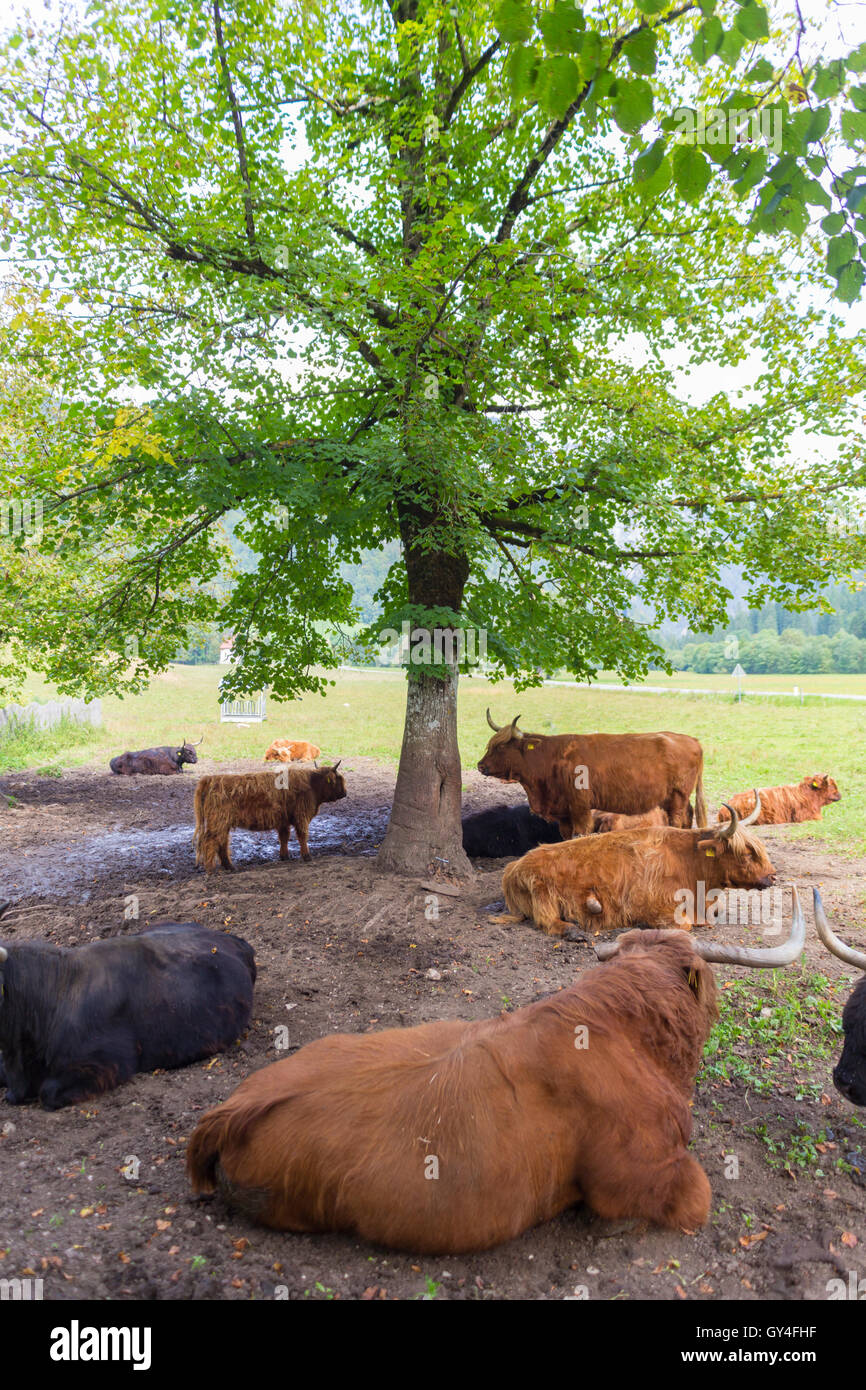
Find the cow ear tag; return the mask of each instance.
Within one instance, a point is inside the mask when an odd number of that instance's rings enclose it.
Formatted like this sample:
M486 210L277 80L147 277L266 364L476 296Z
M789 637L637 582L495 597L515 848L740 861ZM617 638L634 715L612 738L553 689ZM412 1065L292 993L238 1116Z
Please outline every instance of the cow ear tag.
M697 974L693 967L689 969L687 979L689 987L693 992L697 993Z
M715 852L712 848L705 850L706 857L715 858Z
M526 744L526 748L530 751L534 749L535 745L531 742Z
M812 783L811 784L813 788L819 788L820 784L819 780L813 779Z

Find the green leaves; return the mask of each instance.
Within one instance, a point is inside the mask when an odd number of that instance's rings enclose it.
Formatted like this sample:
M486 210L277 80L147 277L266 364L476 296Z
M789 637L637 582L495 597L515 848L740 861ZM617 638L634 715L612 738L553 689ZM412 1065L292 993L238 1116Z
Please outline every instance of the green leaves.
M752 41L769 37L768 17L765 8L755 0L748 0L738 11L734 22L736 27L745 38Z
M697 62L703 64L720 51L724 37L723 27L719 19L714 15L702 21L690 46L692 54Z
M574 99L580 86L580 72L573 59L563 55L558 55L540 64L535 86L535 93L542 109L546 114L558 120L563 118Z
M500 0L494 11L494 24L501 38L508 43L523 43L531 37L534 29L534 16L532 6L523 0Z
M641 78L616 80L611 88L612 108L614 119L621 130L629 134L637 133L653 114L654 102L654 92L649 82Z
M672 164L674 182L679 193L687 203L694 203L698 201L705 190L711 178L711 170L707 160L701 149L694 145L682 144L674 148Z
M646 27L640 29L623 47L623 54L631 69L636 75L650 76L656 71L656 38L652 29Z
M567 0L556 0L552 10L542 10L538 18L539 29L547 49L554 53L575 53L580 51L582 35L585 28L585 20L581 11Z

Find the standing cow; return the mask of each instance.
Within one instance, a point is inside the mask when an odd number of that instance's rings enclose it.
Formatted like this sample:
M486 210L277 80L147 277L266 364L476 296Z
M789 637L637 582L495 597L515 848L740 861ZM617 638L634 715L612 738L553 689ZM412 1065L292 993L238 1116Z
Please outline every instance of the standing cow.
M114 1088L140 1071L183 1066L229 1048L250 1024L256 970L252 948L245 940L191 923L159 923L135 935L100 940L68 950L44 941L7 942L0 950L0 1086L5 1085L7 1103L18 1104L36 1097L46 1109L54 1110Z
M197 784L194 801L196 823L194 837L197 863L207 870L215 868L218 859L224 869L233 870L229 849L230 831L235 828L257 831L276 831L279 837L281 860L289 859L288 844L291 827L295 829L303 861L309 861L308 826L323 803L336 801L347 796L344 778L338 773L339 761L331 768L292 771L281 766L279 770L248 774L221 774L202 777Z
M821 819L823 806L842 800L835 780L827 774L804 777L799 784L760 789L762 807L756 824L788 824ZM730 797L728 803L741 815L745 815L753 808L755 792L741 792ZM718 814L720 819L727 818L728 813L723 807Z
M518 715L509 726L496 726L487 710L488 725L495 731L477 768L483 775L522 784L533 812L559 823L563 840L592 831L592 809L634 815L661 807L672 826L687 827L693 823L689 797L695 792L697 825L707 825L702 786L703 753L700 743L690 736L675 733L560 735L525 734L517 729Z
M227 1201L261 1225L298 1232L342 1231L393 1249L432 1254L457 1254L490 1249L582 1200L604 1219L637 1218L693 1231L709 1219L711 1192L706 1174L689 1149L693 1081L718 1008L711 961L770 968L794 961L803 949L805 926L795 890L792 934L785 946L765 951L699 943L677 931L631 932L612 945L605 964L581 974L569 988L516 1011L478 1022L442 1021L370 1034L330 1035L249 1076L223 1104L205 1114L192 1134L187 1151L187 1171L196 1192L219 1190Z
M203 737L195 745L184 740L180 746L161 746L135 752L126 752L111 759L109 765L112 772L119 775L170 775L182 773L184 763L197 764L197 755L194 749L203 742Z
M833 1072L833 1079L837 1090L852 1103L859 1106L866 1106L866 976L855 987L846 1004L843 1013L844 1047L838 1063ZM862 971L866 971L866 952L849 947L833 931L826 917L820 892L813 888L815 919L819 936L829 951L838 958Z
M629 926L659 927L705 925L702 902L712 910L726 889L764 889L775 883L775 870L760 839L741 828L735 811L730 821L703 829L657 828L618 831L599 837L582 837L558 845L540 846L508 866L503 874L503 895L515 923L529 918L548 935L560 936L574 925L596 933Z

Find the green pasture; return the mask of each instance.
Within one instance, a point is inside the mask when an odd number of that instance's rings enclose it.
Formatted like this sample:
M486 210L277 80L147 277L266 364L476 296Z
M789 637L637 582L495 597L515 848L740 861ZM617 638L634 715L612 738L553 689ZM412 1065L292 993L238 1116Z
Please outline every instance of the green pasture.
M863 852L866 803L866 704L814 700L806 704L747 697L740 705L722 694L715 697L646 693L637 688L621 692L550 685L516 694L510 682L492 684L476 676L460 680L459 734L464 766L475 765L489 737L484 710L489 705L498 724L520 713L524 729L547 733L582 730L615 731L673 729L699 737L705 752L705 790L711 805L736 790L800 780L806 774L830 771L840 784L843 801L825 810L823 823L791 828L790 836L814 835L841 849ZM0 770L29 766L44 770L106 760L119 750L204 737L203 755L218 760L261 756L270 739L281 736L309 739L320 745L324 760L361 754L396 764L400 750L405 700L405 679L400 671L338 672L325 697L309 695L283 705L270 701L267 723L243 727L219 724L218 688L221 672L218 666L173 666L140 696L103 699L104 728L92 732L58 731L31 745L26 737L0 741ZM835 686L866 684L864 676L820 676L801 679ZM54 691L34 678L28 682L27 697L49 698ZM700 676L701 685L730 680L726 677Z

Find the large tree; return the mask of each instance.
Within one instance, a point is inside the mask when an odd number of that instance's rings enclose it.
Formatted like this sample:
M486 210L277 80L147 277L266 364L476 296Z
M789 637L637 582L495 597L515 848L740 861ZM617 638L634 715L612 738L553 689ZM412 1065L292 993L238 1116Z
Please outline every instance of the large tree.
M796 9L773 33L757 0L530 5L439 0L252 0L187 7L151 0L118 0L14 33L0 61L0 93L8 135L0 149L0 210L12 272L0 351L23 378L3 403L10 488L45 500L41 535L11 538L0 618L8 674L27 661L73 692L128 688L167 663L188 620L217 619L237 634L228 692L269 687L278 698L321 687L336 659L325 630L355 616L339 564L397 538L402 550L382 589L382 628L476 628L495 671L532 684L549 667L641 674L655 651L649 631L666 616L706 628L725 620L724 562L743 568L754 604L810 605L827 582L862 565L863 538L831 518L864 479L856 397L863 387L863 344L828 305L831 289L849 303L862 285L863 173L850 151L866 134L865 52L825 54ZM460 838L460 761L456 735L457 664L414 642L394 811L381 855L386 867L467 869ZM224 593L222 516L237 507L260 565ZM720 372L718 387L689 402L682 371ZM734 112L766 115L751 144L737 140ZM745 392L730 387L743 363L752 368ZM697 131L693 113L726 112ZM826 437L813 451L796 431Z

